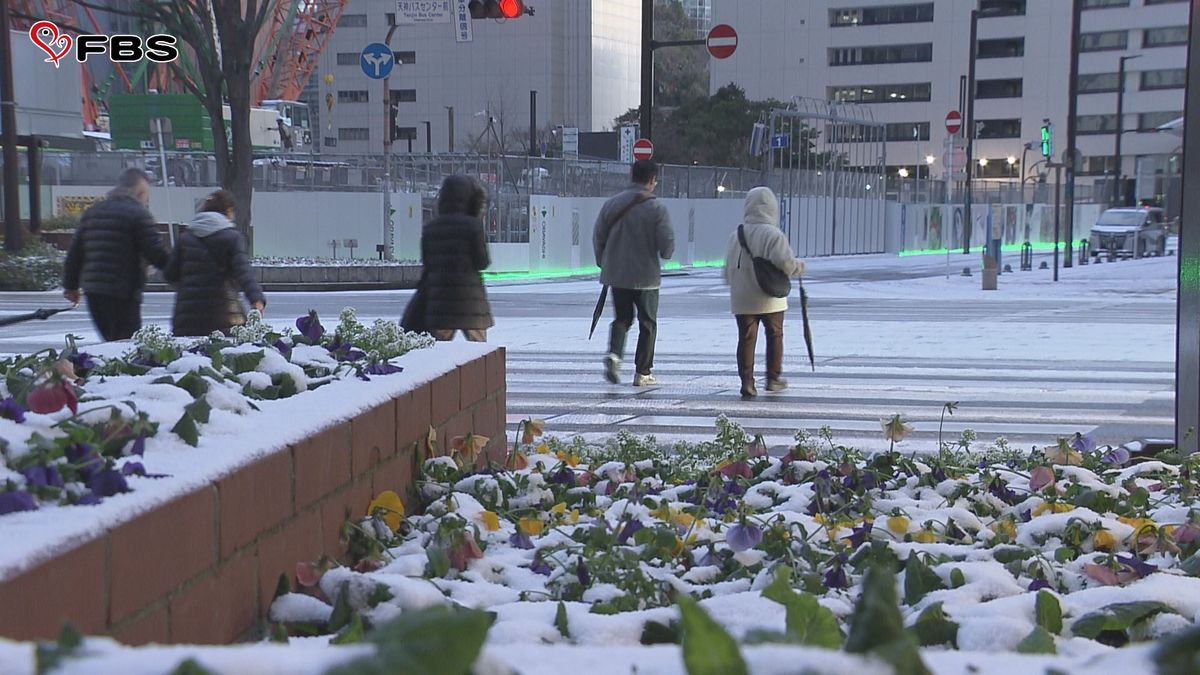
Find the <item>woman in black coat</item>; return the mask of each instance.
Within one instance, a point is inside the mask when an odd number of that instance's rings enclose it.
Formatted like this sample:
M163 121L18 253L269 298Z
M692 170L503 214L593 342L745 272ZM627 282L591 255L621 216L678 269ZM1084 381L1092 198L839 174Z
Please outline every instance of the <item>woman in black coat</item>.
M233 227L234 203L231 192L219 190L208 197L201 210L178 237L164 276L176 289L176 299L172 321L173 333L178 336L206 336L214 332L229 334L232 327L246 323L245 309L237 297L241 291L254 308L262 312L266 305L265 298L250 265L243 236Z
M480 217L486 200L486 194L480 183L472 177L456 175L445 178L438 196L438 215L422 228L421 255L424 269L419 302L406 315L406 328L423 330L439 340L451 340L457 330L461 330L469 341L486 342L486 332L494 323L481 274L490 264L486 233ZM418 311L424 303L424 312Z

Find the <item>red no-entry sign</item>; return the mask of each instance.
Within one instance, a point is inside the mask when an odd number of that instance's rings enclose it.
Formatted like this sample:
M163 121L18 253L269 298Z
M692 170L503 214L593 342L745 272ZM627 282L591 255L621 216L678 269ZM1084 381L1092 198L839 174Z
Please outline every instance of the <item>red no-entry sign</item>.
M642 138L637 140L636 140L633 146L633 156L635 160L647 160L653 158L653 143L648 139Z
M732 26L725 24L719 24L711 28L706 38L706 46L711 56L717 59L726 59L735 52L738 41L737 33Z
M962 115L956 110L952 110L945 116L945 126L948 133L953 134L957 133L961 129L962 123Z

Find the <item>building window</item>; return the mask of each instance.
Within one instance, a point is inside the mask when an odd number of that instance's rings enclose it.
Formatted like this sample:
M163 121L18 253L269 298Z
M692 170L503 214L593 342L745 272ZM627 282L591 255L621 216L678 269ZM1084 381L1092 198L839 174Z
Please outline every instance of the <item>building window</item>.
M1188 40L1188 26L1176 26L1172 27L1152 28L1144 30L1143 43L1143 48L1150 48L1183 45L1187 44Z
M1138 114L1138 121L1137 130L1141 132L1153 132L1163 125L1181 117L1184 115L1183 111L1167 111L1163 112L1156 112L1142 113Z
M336 147L338 139L335 137L325 136L323 143L325 147Z
M999 58L1022 57L1024 53L1024 37L1004 38L979 40L977 47L977 59Z
M416 51L394 51L393 54L395 62L403 65L410 64L414 64L417 62Z
M1152 5L1174 3L1179 3L1186 2L1189 0L1144 0L1145 5Z
M1128 31L1121 30L1119 31L1107 31L1084 33L1080 35L1080 52L1088 52L1126 49L1128 44Z
M1021 121L1018 117L1013 119L1000 119L978 120L978 128L977 139L997 139L1020 138L1021 134Z
M1095 9L1119 7L1126 7L1130 5L1130 0L1083 0L1082 7L1084 9Z
M1078 134L1083 135L1110 134L1114 132L1116 128L1116 114L1102 114L1100 115L1081 115L1077 117L1077 121L1076 130Z
M1110 73L1101 73L1081 74L1078 78L1078 94L1084 94L1109 93L1118 91L1119 85L1119 74L1115 72Z
M369 102L369 92L366 90L338 90L338 103L365 103Z
M1000 79L978 80L977 83L976 99L1021 98L1023 91L1023 82L1021 78L1014 78L1010 79Z
M1008 16L1021 16L1026 14L1026 0L981 0L979 8L980 12L979 16L981 19Z
M416 140L417 136L417 131L416 127L395 127L393 138L393 140Z
M925 62L932 62L933 43L918 44L892 45L867 47L829 48L829 62L831 66Z
M370 134L368 128L338 128L338 140L345 141L370 141Z
M1113 169L1116 165L1111 155L1105 155L1101 156L1092 156L1084 158L1081 175L1111 175Z
M401 90L391 90L391 98L393 103L412 102L416 101L416 89L403 89Z
M934 14L934 2L925 3L863 8L830 9L829 14L831 27L841 27L863 25L877 25L932 22Z
M340 52L336 54L336 62L338 66L356 66L360 64L360 53L354 52Z
M1173 89L1181 89L1186 87L1187 72L1185 68L1169 69L1149 70L1140 72L1140 90Z
M929 102L931 95L931 83L912 83L906 84L854 85L827 88L827 96L829 100L837 102L870 103L909 102Z
M885 130L886 138L889 142L920 141L928 141L930 136L930 124L927 122L902 122L900 123L888 123Z
M338 21L337 27L367 27L367 14L343 14Z

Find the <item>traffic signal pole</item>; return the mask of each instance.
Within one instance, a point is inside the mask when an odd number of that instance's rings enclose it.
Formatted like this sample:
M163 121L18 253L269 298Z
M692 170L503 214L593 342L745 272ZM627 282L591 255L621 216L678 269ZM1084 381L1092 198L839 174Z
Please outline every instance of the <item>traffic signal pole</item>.
M964 129L966 137L966 160L964 172L964 199L963 254L969 254L973 226L972 207L973 198L972 187L972 175L975 167L974 150L975 127L974 110L976 87L977 29L979 14L978 10L972 10L970 15L969 54L966 99L966 112L964 122ZM985 246L989 232L985 234Z
M1197 452L1197 433L1200 429L1200 273L1200 160L1200 105L1196 102L1200 94L1200 14L1200 0L1192 0L1189 42L1187 57L1187 87L1185 91L1185 114L1182 189L1182 208L1178 236L1177 265L1176 361L1175 382L1175 443L1183 453Z
M1077 154L1076 143L1080 29L1083 0L1072 0L1072 21L1070 43L1070 59L1068 88L1067 135L1067 156L1064 161L1065 173L1064 201L1066 205L1066 231L1064 268L1072 268L1072 250L1075 200L1074 193Z
M384 260L392 260L394 256L394 233L392 225L391 202L390 195L392 187L391 178L392 154L392 137L394 133L394 122L392 116L392 104L390 94L390 73L382 79L383 89L382 96L384 109L383 124L384 128L383 139L384 154L383 195L383 230ZM389 28L384 43L390 51L393 36L399 25L394 23ZM411 154L411 138L409 150Z
M641 78L639 113L640 138L652 140L654 73L654 51L659 48L685 46L704 46L707 40L701 39L657 42L653 37L654 11L655 0L642 0L642 33Z
M0 3L0 124L3 136L0 141L3 147L3 186L5 233L5 251L14 252L21 250L23 234L20 221L19 198L17 131L16 124L14 86L11 55L12 51L9 16L10 3L6 0Z

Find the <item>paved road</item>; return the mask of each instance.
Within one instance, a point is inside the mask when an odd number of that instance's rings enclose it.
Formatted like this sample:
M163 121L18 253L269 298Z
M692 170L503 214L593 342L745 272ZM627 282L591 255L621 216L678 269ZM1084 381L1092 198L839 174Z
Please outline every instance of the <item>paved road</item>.
M943 402L959 401L959 410L945 420L944 437L955 440L964 428L974 429L982 442L1002 436L1018 447L1044 444L1076 431L1093 431L1102 443L1172 435L1174 365L1163 353L1138 354L1136 334L1148 330L1159 336L1174 326L1173 304L1168 294L1142 288L1071 299L1039 293L921 297L921 293L892 293L887 284L940 277L946 272L943 258L900 264L895 259L869 258L861 263L816 264L807 282L813 295L812 314L826 324L896 332L895 352L859 352L826 343L819 352L816 372L810 372L792 312L785 369L794 386L789 391L742 402L733 368L727 292L716 269L669 277L664 281L661 323L667 336L659 347L656 370L664 385L645 389L608 385L601 380L599 361L607 319L592 342L583 339L598 285L592 280L495 285L490 294L498 324L490 336L508 348L508 417L510 425L527 416L545 417L554 433L599 436L621 429L671 440L710 438L714 418L723 412L776 445L787 443L796 428L832 427L838 442L880 446L879 419L901 411L915 425L914 443L934 445ZM1038 349L982 349L968 358L944 355L927 345L913 352L904 337L923 327L953 345L962 322L989 325L1019 335L1026 330L1068 335L1082 326L1105 339L1130 344L1129 357L1097 364L1088 354ZM411 292L388 292L271 294L268 317L297 317L313 307L331 320L343 306L354 306L362 318L397 318ZM66 331L91 339L92 329L82 307L45 321L0 328L0 352L22 352L58 344ZM2 293L0 316L56 304L54 293ZM148 294L144 306L145 321L169 324L170 294Z

